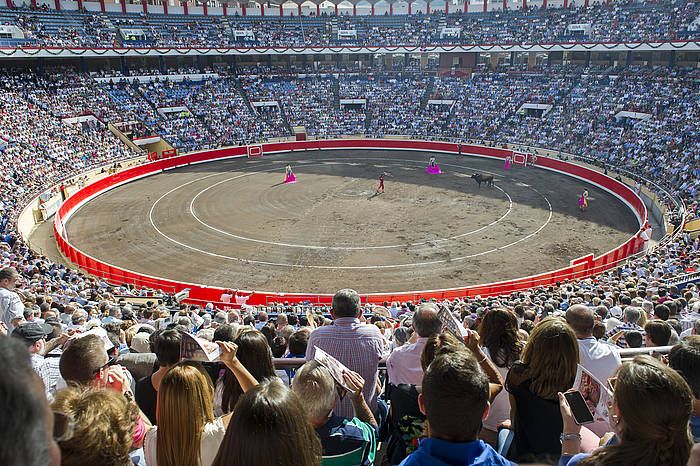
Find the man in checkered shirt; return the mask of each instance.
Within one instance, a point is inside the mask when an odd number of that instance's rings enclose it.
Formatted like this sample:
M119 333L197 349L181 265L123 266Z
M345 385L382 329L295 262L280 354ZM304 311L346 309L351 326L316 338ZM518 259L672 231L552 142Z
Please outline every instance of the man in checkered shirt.
M350 289L344 289L337 292L333 297L331 314L334 320L333 325L319 327L312 332L309 338L306 355L306 360L313 360L315 355L315 348L318 347L337 359L351 370L360 374L365 381L363 394L373 412L377 417L377 382L378 364L383 352L383 341L380 331L376 326L362 323L359 319L361 311L359 294L355 291ZM346 397L338 402L334 411L336 415L350 419L354 417L353 407L350 399Z

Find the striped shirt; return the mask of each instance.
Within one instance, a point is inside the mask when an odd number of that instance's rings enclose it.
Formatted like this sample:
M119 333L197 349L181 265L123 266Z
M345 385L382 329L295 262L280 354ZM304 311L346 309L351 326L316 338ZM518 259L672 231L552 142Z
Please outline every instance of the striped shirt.
M363 324L356 318L344 317L335 319L333 325L320 327L313 331L309 338L306 355L306 360L313 360L316 346L337 359L350 369L360 374L365 380L363 392L365 398L372 411L376 413L377 407L377 393L376 389L378 366L383 350L383 340L379 330L375 325ZM336 406L333 414L350 419L355 417L351 400L346 395Z

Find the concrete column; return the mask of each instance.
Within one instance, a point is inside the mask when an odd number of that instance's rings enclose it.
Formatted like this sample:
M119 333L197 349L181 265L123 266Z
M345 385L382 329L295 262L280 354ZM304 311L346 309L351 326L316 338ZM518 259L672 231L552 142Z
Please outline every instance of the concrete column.
M203 12L204 16L208 16L208 6L207 1L209 0L204 0L202 4L203 8ZM147 0L141 0L145 2Z
M420 56L420 62L419 66L420 70L423 70L427 68L428 61L428 57L427 54L423 53Z
M533 70L536 65L536 53L534 52L529 52L528 55L528 62L527 66L528 70Z
M338 16L339 14L339 7L337 3L334 5L335 11L335 15Z
M498 65L498 54L494 53L491 53L490 56L490 69L493 70L497 69Z
M316 4L316 15L317 17L320 16L320 4Z
M298 16L302 16L302 5L300 4L298 4L297 12L298 10Z
M162 0L163 11L164 15L168 15L168 0ZM100 0L102 8L103 6L104 8L104 0ZM226 14L226 3L224 3L224 14ZM102 13L103 12L106 10L102 9Z
M412 13L412 0L409 0L408 3L408 15L411 15Z
M357 7L356 3L353 3L353 16L357 16Z
M483 0L483 12L486 13L488 8L488 0Z

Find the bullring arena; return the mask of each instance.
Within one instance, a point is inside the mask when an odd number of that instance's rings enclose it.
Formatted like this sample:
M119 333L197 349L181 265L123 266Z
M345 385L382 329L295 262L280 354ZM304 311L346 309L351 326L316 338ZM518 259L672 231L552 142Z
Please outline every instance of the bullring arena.
M434 176L425 172L430 151L355 149L269 154L254 158L240 157L177 168L116 187L82 205L65 224L66 234L73 246L92 257L126 270L176 281L225 287L304 293L330 293L341 283L351 283L365 294L452 288L522 277L568 266L570 261L589 254L598 256L627 241L639 228L639 220L628 206L609 192L570 176L516 162L506 171L503 161L469 155L436 154L443 173ZM493 174L495 186L479 185L470 178L473 173ZM581 212L577 199L585 188L590 192L590 208ZM284 167L291 164L298 180L295 184L284 184ZM386 193L376 194L378 175L387 171Z

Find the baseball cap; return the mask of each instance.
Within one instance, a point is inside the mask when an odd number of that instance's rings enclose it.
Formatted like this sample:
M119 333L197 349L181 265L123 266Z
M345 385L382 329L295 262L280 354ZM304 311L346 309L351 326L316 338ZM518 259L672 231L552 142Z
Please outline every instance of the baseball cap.
M12 332L12 336L24 339L26 341L34 343L47 336L53 332L53 327L48 324L43 324L35 322L29 322L18 325Z

